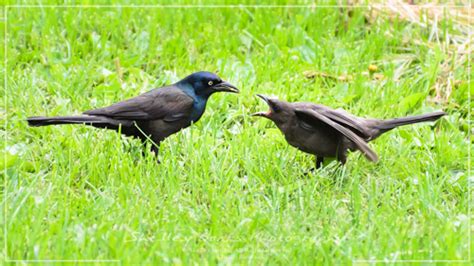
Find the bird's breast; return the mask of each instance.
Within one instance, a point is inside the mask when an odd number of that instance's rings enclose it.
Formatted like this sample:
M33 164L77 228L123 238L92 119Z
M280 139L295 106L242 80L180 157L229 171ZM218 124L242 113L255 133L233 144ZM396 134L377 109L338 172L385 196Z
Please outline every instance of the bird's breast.
M312 130L307 129L298 125L294 125L281 130L284 132L285 138L289 144L305 152L320 156L329 157L335 156L335 151L336 153L339 138L338 135L333 134L330 132L316 128Z

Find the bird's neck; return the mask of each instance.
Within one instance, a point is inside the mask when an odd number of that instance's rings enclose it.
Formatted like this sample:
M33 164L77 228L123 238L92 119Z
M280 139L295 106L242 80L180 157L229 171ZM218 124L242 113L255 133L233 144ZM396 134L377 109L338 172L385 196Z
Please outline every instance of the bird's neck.
M179 87L188 95L194 100L193 107L193 109L190 115L190 119L194 122L197 122L205 111L206 104L209 97L208 95L204 95L196 94L194 89L191 85L187 85L179 84Z
M294 126L295 126L295 120L290 117L283 118L285 119L277 118L271 119L275 124L282 132L286 132Z
M196 94L195 89L189 84L183 84L177 83L176 85L184 92L191 97L196 100L197 99L207 101L210 95L204 94Z

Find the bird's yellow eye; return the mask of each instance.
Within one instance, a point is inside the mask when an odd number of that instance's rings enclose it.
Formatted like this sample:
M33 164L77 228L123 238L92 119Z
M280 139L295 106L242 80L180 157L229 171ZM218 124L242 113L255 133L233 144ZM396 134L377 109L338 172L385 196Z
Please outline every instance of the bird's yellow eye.
M213 84L213 81L209 81L208 84L210 86L214 85Z

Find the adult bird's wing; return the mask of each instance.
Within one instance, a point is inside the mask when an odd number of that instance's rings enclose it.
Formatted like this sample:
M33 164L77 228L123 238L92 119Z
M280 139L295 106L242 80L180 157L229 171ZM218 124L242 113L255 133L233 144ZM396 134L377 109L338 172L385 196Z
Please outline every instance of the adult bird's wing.
M311 109L321 114L337 123L342 125L347 128L350 128L354 132L361 137L365 139L369 139L371 135L367 128L359 118L348 113L343 110L335 110L327 107L323 105L320 105L309 103L303 104L305 109Z
M113 104L107 107L87 111L83 113L88 115L103 116L123 120L152 120L163 119L169 121L173 121L189 115L193 106L193 99L179 88L172 86L168 86L160 89L156 89L127 100Z
M371 149L363 139L349 129L335 122L329 118L322 114L314 110L308 109L296 109L295 113L297 117L311 124L311 122L315 123L322 122L326 124L340 133L353 142L359 150L361 150L366 157L368 159L372 161L377 161L378 157L375 152Z

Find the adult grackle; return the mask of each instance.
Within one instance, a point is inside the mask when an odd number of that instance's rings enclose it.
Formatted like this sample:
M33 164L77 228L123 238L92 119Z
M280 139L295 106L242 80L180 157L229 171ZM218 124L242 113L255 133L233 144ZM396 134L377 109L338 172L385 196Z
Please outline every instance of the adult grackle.
M45 117L43 116L26 118L30 126L43 126L61 124L83 124L95 127L116 130L127 136L137 137L145 142L149 137L153 142L151 149L158 156L159 145L165 138L198 121L204 112L208 98L215 92L227 92L238 93L239 89L210 72L197 72L190 75L174 84L150 91L133 98L113 104L107 107L86 111L82 115L72 116Z
M316 167L320 168L325 157L336 157L343 165L346 161L348 151L360 150L364 154L366 158L372 161L379 160L376 154L366 143L375 139L384 133L399 126L428 121L434 121L446 114L441 111L420 115L386 120L372 119L367 119L354 116L341 109L334 110L326 106L317 104L300 102L291 103L271 98L258 94L258 96L266 102L270 109L268 112L259 112L252 115L268 118L273 121L282 132L289 144L305 152L316 156Z

